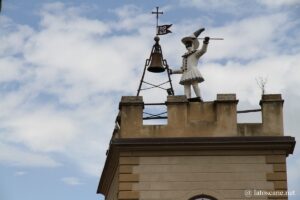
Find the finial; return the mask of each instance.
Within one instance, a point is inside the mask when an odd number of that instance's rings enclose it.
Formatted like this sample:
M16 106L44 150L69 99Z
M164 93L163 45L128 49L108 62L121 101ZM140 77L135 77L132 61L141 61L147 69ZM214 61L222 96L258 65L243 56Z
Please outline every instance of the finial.
M159 14L163 14L163 12L159 12L159 7L156 7L156 12L152 12L152 14L156 14L156 27L158 27L158 22Z

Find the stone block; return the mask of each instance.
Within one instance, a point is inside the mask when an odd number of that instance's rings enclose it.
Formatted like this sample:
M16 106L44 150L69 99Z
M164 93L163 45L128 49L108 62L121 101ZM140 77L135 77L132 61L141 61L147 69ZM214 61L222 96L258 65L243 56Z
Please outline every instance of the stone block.
M131 191L133 186L133 183L131 182L123 182L119 183L119 190L122 191Z
M271 101L278 100L282 100L282 95L280 94L265 94L263 95L262 96L262 100L265 101Z
M285 172L277 172L273 173L267 173L266 176L268 181L285 181L287 180L287 176Z
M216 117L215 106L214 102L190 102L188 105L188 121L191 122L214 122L216 121Z
M119 170L120 173L124 174L129 173L129 174L133 172L133 166L131 165L120 165Z
M128 137L128 138L132 137L131 134L137 132L140 130L143 124L143 112L144 104L143 100L141 96L123 96L120 103L119 107L120 111L120 137L124 138Z
M120 157L119 162L120 165L135 165L139 164L139 157Z
M186 126L187 122L187 107L188 103L187 99L185 95L181 96L168 96L167 103L166 101L167 106L168 124L168 128L179 128L183 129Z
M286 159L285 155L267 155L266 158L266 163L271 164L276 163L280 163L284 164L286 163Z
M235 94L218 94L217 96L217 100L215 101L216 111L216 119L217 123L215 128L219 136L237 135L237 102L238 102L235 98Z
M286 172L286 164L273 164L273 168L274 172Z
M142 106L144 105L143 98L142 96L122 96L120 104L122 106Z
M139 192L133 191L120 191L118 197L118 199L123 199L121 200L125 199L129 200L132 199L130 200L135 199L139 199L140 195L139 196Z
M222 101L229 101L236 100L236 94L217 94L217 100Z
M188 101L186 96L184 95L179 95L175 96L167 96L167 100L166 104L172 104L181 103L179 104L183 103L187 103Z
M273 136L279 135L277 136L283 135L283 109L282 111L284 101L281 98L281 94L270 94L268 95L263 95L261 100L260 103L262 111L262 125L263 123L262 134L265 135L275 135Z
M287 181L273 181L274 185L274 189L277 190L286 190L287 188Z
M138 182L139 180L139 175L137 174L120 174L119 177L119 181L122 182Z

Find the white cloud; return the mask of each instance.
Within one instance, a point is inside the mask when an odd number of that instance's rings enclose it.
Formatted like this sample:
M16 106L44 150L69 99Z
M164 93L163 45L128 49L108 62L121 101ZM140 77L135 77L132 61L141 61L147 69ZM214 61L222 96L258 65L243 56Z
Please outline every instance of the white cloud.
M42 10L40 14L42 16L41 25L43 29L54 31L59 31L63 33L69 33L73 32L73 33L83 37L88 36L93 36L93 35L97 36L105 34L110 32L110 28L109 25L102 22L98 20L88 19L89 18L80 17L80 8L72 7L67 7L63 5L65 4L59 3L54 3L52 4L47 4Z
M111 12L116 14L118 18L117 22L112 23L112 28L116 30L129 31L136 30L134 31L139 31L146 27L153 26L155 26L155 23L153 19L153 16L149 15L149 13L145 13L142 9L134 5L125 5L123 6L113 10L111 10ZM153 30L152 34L154 32L154 28Z
M214 12L232 15L237 16L246 15L244 14L251 15L260 12L264 13L268 12L272 13L275 9L287 7L289 8L297 6L296 8L300 6L299 0L258 0L252 1L230 0L221 0L223 1L217 0L180 0L180 6L185 7L192 8L196 8L202 11L207 12Z
M6 57L1 59L0 60L0 82L4 82L8 81L17 80L20 75L21 75L21 70L22 62L18 61L20 60L12 57Z
M0 51L0 55L4 57L5 56L10 56L21 52L24 47L26 41L33 33L34 32L32 28L26 25L22 25L14 26L13 25L14 22L10 19L4 16L1 16L0 21L0 44L1 42Z
M239 15L252 12L256 12L256 9L254 9L255 5L252 1L250 2L246 1L234 0L221 0L223 1L217 0L180 0L180 6L184 7L188 7L190 9L194 8L207 12L207 11L212 12L224 13L238 16Z
M192 5L196 7L196 8L207 9L212 8L216 9L225 8L229 8L233 6L238 4L240 2L237 0L225 0L221 1L215 0L192 0L188 1L186 0L182 0L180 1L181 5L186 6L192 6Z
M128 4L130 5L125 5L121 7L117 8L113 10L110 10L114 13L121 19L124 18L130 18L134 17L139 14L143 14L141 8L136 6L132 4Z
M286 6L300 6L300 1L298 0L262 0L258 1L258 2L270 7Z
M52 158L45 154L29 152L27 151L14 146L5 144L1 142L0 143L0 162L6 164L14 166L36 167L57 167L61 165L61 164L54 160Z
M208 59L258 59L262 57L270 56L274 56L282 52L282 47L278 44L280 40L288 39L285 33L290 27L288 27L288 19L286 15L281 13L279 14L275 14L258 16L244 19L237 21L232 22L226 26L218 27L207 27L208 32L204 34L214 37L221 37L225 39L221 41L210 41L209 48L206 57Z
M66 116L62 116L60 113L46 110L40 110L37 112L33 111L33 113L27 113L24 115L18 116L14 116L14 119L10 119L7 123L5 128L9 131L5 134L6 140L13 142L25 144L27 146L31 149L36 151L53 152L65 151L65 148L68 143L71 142L74 137L76 137L77 129L76 125L71 119Z
M202 65L202 70L205 77L209 77L204 84L208 95L214 98L214 94L223 92L232 93L236 92L239 98L244 101L249 101L253 105L257 104L261 91L257 84L255 79L259 77L267 77L268 79L266 86L266 93L282 93L288 90L291 93L299 93L297 89L299 81L292 77L294 73L300 73L299 69L294 68L299 63L297 58L300 54L286 56L288 55L266 57L244 64L237 62L229 62L224 65L213 63L206 63ZM286 79L287 76L291 77L290 79Z
M131 91L135 85L136 76L134 76L134 71L138 64L142 65L143 60L136 62L136 54L145 57L146 52L141 52L140 49L146 49L147 43L143 42L145 36L140 33L133 35L115 35L109 36L103 35L109 30L110 23L104 24L100 21L91 20L75 15L65 16L64 13L56 14L47 11L42 17L42 29L29 39L24 50L25 61L35 68L36 82L43 84L34 83L35 86L38 85L42 88L47 88L48 92L59 96L60 100L64 103L72 103L76 104L82 102L90 95L94 93L117 91ZM96 29L97 25L100 29Z
M68 185L75 186L85 184L78 179L79 178L73 177L65 177L61 179L64 183Z
M18 171L14 173L14 176L23 176L27 174L27 172L25 171Z

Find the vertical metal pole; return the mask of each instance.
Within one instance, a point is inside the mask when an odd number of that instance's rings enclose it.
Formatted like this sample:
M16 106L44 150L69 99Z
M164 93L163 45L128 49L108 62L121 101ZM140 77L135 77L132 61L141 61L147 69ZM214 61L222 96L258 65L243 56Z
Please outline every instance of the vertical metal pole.
M159 11L159 7L156 7L157 11L156 13L158 14L156 16L157 20L156 27L158 27L158 23L159 13L160 15Z
M137 95L135 96L139 96L140 91L142 86L142 83L144 79L146 69L147 65L147 64L149 61L149 59L147 59L145 63L145 64L142 76L140 82L139 87L137 91Z
M166 61L166 66L168 77L170 84L173 95L175 95L174 88L173 90L172 82L169 71L169 67Z

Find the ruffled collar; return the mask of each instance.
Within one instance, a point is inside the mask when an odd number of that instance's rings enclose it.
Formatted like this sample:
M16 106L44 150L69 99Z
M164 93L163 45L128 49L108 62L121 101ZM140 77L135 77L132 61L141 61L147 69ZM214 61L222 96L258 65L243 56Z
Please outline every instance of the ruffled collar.
M183 55L182 56L183 58L187 58L188 57L197 51L198 50L193 50L189 52L187 52Z

